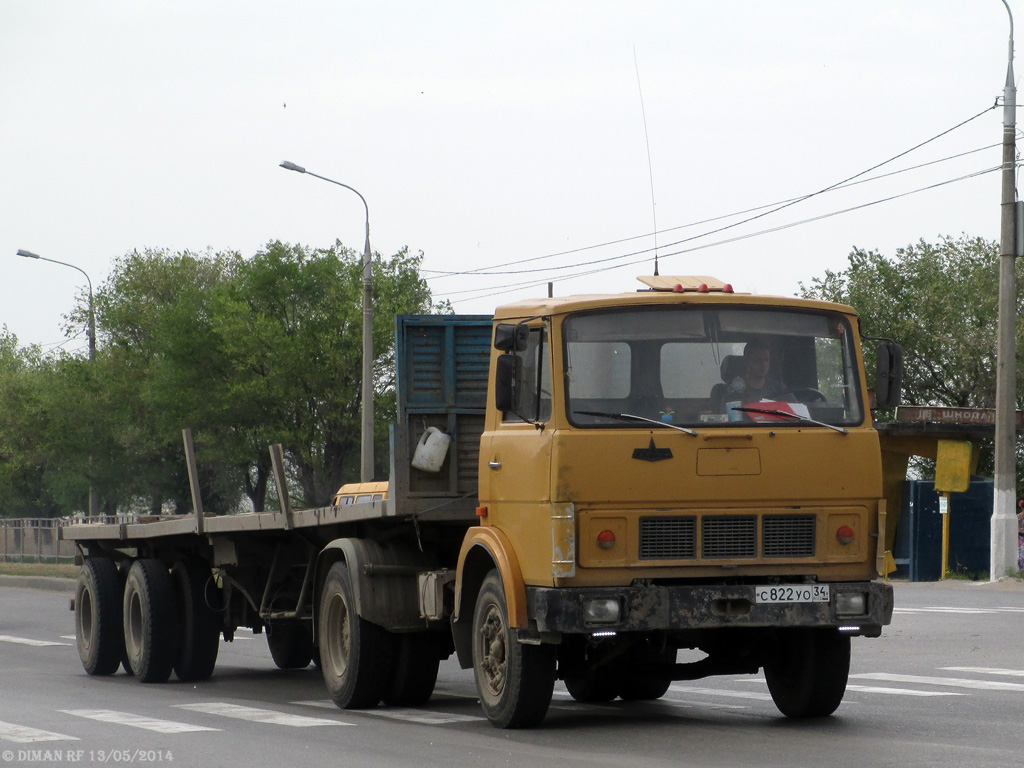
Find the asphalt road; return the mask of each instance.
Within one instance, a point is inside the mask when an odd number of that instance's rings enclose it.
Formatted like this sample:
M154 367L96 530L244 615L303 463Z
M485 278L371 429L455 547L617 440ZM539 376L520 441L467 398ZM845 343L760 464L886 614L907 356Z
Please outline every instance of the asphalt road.
M283 672L273 665L263 637L241 632L234 643L223 645L213 680L198 684L142 685L123 673L110 678L91 678L84 673L75 648L68 593L0 586L0 767L80 764L244 767L344 766L348 767L455 766L717 767L760 766L925 766L1002 767L1019 764L1024 750L1024 585L948 584L897 584L895 621L880 639L855 639L850 687L837 715L820 722L793 722L778 715L761 677L727 677L675 684L663 700L639 704L579 705L559 686L544 726L531 731L501 731L490 726L479 711L471 675L451 660L443 664L435 696L423 709L340 711L328 699L317 669Z

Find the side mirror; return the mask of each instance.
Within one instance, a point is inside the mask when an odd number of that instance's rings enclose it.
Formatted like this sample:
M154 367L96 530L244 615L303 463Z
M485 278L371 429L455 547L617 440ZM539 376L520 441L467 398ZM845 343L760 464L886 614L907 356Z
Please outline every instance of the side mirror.
M529 339L529 327L523 324L499 324L495 327L493 347L503 352L518 351L522 351L527 348Z
M901 403L901 391L903 371L903 359L901 346L894 343L887 343L879 346L877 354L876 385L875 384L876 404L878 409L887 410L895 407Z
M520 357L514 354L503 354L497 358L495 381L495 407L502 412L513 412L517 410L517 393L519 392L522 375L522 361Z

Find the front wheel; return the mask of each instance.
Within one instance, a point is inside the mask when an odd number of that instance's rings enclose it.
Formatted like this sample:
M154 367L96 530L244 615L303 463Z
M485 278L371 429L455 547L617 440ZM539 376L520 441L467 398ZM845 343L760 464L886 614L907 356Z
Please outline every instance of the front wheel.
M850 665L850 638L835 629L797 629L780 633L776 651L772 659L763 666L770 695L781 713L791 718L812 718L830 716L839 706L845 693Z
M497 571L491 571L484 580L478 595L473 617L473 662L476 685L485 714L493 725L503 728L520 728L534 726L542 721L550 705L555 677L556 655L554 645L522 645L509 625L504 589Z

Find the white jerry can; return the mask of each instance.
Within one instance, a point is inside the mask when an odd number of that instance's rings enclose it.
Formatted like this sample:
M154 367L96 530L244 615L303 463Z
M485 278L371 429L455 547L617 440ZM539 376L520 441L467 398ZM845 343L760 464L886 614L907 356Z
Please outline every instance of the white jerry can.
M421 437L417 445L411 463L413 467L427 472L436 473L440 471L449 447L451 436L434 427L428 427Z

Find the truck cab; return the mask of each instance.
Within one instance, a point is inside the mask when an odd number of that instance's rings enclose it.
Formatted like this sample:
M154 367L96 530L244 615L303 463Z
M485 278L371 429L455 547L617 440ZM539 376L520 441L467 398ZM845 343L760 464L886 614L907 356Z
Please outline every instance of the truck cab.
M477 605L474 631L456 631L456 645L474 665L486 710L489 691L497 719L511 717L501 702L510 665L488 659L495 630L480 618L481 594L493 601L490 620L503 620L526 656L540 656L539 669L554 665L574 696L582 700L660 697L674 680L765 669L772 695L786 715L829 715L841 702L848 670L850 636L877 636L892 616L892 588L876 581L885 515L878 436L872 424L856 315L850 307L822 302L741 294L712 277L647 279L649 289L638 293L525 301L499 308L495 316L489 394L479 458L479 528L469 529L460 558L459 606ZM706 658L677 665L678 649L700 649ZM498 601L486 591L489 569L502 584ZM763 371L744 371L744 361L756 350ZM467 619L460 609L455 627Z

